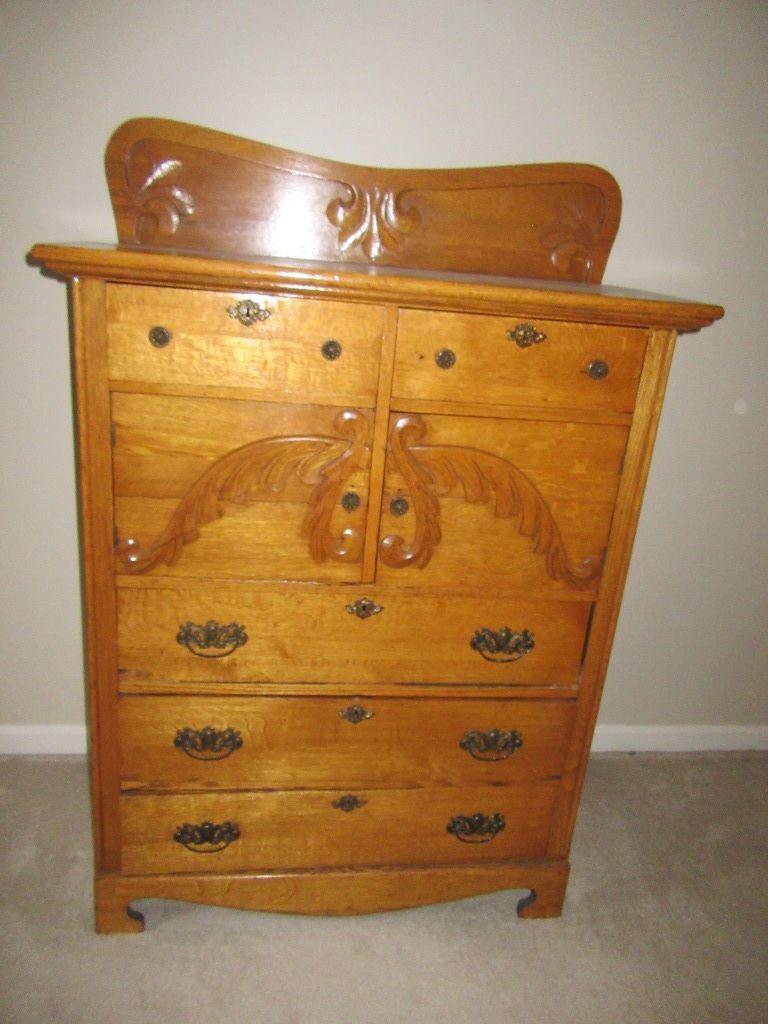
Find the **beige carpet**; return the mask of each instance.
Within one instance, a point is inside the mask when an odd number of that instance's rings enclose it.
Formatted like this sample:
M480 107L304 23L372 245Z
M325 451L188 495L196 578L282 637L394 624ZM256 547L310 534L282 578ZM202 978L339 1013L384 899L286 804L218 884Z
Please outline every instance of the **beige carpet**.
M89 821L84 761L72 758L0 758L2 916L0 1014L3 1024L22 1022L197 1024L400 1024L497 1024L767 1024L768 1012L768 756L752 754L602 756L591 763L572 856L573 871L562 919L522 922L514 915L515 897L501 893L448 905L359 918L323 919L249 913L146 900L147 932L136 936L96 936L91 929Z

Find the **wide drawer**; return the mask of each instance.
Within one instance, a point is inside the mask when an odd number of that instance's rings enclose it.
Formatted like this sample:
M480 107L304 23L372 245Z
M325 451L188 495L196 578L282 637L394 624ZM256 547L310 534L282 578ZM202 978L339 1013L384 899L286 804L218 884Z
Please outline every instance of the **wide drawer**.
M547 779L560 776L571 733L575 708L574 701L367 698L363 700L288 697L218 698L123 696L119 704L122 789L266 789L461 785Z
M482 403L631 412L633 408L645 350L646 332L641 329L503 317L403 309L399 316L393 395L396 399L427 399L458 403Z
M246 388L266 398L343 402L372 406L375 400L384 313L378 306L250 294L120 285L107 285L108 374L111 380L185 386L218 386ZM267 313L266 318L243 323L251 309L252 318Z
M578 681L583 646L591 605L582 601L527 601L508 595L449 595L397 588L296 585L228 585L179 587L118 587L119 670L124 679L209 681L467 683L513 684L538 683L573 685Z
M123 873L212 872L323 867L432 863L539 858L545 856L557 781L508 786L397 790L264 792L241 794L131 795L121 798L122 838L122 869Z

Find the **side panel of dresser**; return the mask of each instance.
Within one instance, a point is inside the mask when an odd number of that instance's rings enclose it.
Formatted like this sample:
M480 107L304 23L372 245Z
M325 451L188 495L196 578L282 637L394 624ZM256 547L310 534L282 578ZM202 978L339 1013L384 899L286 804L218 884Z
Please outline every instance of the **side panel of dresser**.
M618 494L605 562L600 598L594 612L582 673L575 725L565 766L547 854L553 860L568 856L589 754L631 554L676 338L675 331L651 330L638 391L636 408L628 440L622 477Z
M106 368L104 283L93 279L74 279L71 286L72 298L80 495L80 516L84 572L92 785L96 871L119 870L121 842L119 820L120 767L117 745L108 739L118 735L117 704L116 598L113 574L113 510L110 438L110 404Z

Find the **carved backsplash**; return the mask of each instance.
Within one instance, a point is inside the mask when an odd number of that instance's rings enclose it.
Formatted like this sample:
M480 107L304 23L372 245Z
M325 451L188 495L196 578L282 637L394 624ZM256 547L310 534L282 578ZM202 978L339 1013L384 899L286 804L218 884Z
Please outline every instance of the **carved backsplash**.
M401 170L372 168L324 160L182 123L153 119L129 121L115 132L106 151L106 169L120 244L185 251L318 260L599 283L619 224L621 201L618 185L606 171L584 164L548 164L444 170Z

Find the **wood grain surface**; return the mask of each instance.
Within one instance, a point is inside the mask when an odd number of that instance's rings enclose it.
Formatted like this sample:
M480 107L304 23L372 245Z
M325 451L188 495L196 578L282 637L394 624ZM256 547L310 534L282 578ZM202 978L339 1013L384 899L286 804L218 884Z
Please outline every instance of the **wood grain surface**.
M560 773L575 710L574 701L443 700L426 697L420 699L262 698L124 697L119 701L122 790L191 790L327 788L375 786L385 788L488 784L555 778ZM219 751L215 760L200 759L174 743L180 730L235 730L241 745ZM521 745L516 749L511 745L483 753L470 743L460 744L471 733L517 733Z

